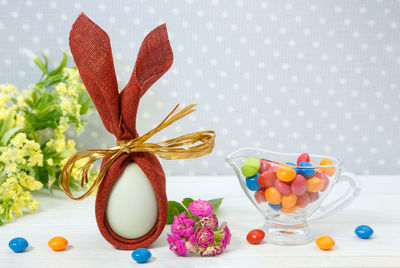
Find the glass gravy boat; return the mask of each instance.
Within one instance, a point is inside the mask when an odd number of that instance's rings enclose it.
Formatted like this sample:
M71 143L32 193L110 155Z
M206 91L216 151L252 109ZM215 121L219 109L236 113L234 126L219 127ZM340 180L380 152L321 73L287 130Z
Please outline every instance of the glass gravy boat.
M278 153L256 148L242 148L230 154L226 157L226 161L234 170L241 186L243 190L249 199L263 215L265 219L265 225L260 228L265 231L267 241L272 243L290 245L304 244L313 240L314 236L308 226L307 222L319 219L333 214L351 203L359 194L361 189L360 184L357 178L354 174L347 172L342 172L342 161L335 157L319 155L310 155L310 163L314 165L309 167L301 166L295 164L287 165L290 163L295 163L300 154L288 153ZM257 187L257 184L248 185L247 179L251 184L251 180L258 179L261 174L259 172L251 178L244 176L241 169L245 161L251 159L264 161L270 166L268 170L273 174L279 172L279 168L286 169L290 168L295 170L297 174L306 174L315 172L315 176L305 177L306 182L314 177L324 177L324 188L317 192L308 192L309 188L305 191L304 195L295 196L291 193L281 194L282 200L281 204L273 204L267 201L265 195L269 187L264 185ZM338 198L328 204L321 204L331 191L334 185L343 182L348 182L348 189ZM295 205L288 209L282 207L284 195L287 195L288 200L293 197L297 200ZM321 160L327 158L331 160L330 165L320 165ZM288 181L287 184L290 190L290 184ZM275 188L269 191L276 192ZM271 187L277 188L273 184Z

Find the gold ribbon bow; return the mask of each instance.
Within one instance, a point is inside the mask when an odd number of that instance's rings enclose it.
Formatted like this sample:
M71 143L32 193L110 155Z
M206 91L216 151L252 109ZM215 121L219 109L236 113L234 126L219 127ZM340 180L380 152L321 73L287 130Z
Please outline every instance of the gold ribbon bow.
M178 111L178 104L159 125L143 135L134 139L117 141L117 146L106 149L92 149L75 152L69 159L62 170L59 179L59 184L67 196L75 200L82 200L89 196L101 183L110 167L118 157L125 153L142 152L151 152L162 158L167 160L178 159L197 158L211 153L214 147L215 132L210 130L191 133L172 139L156 143L144 143L158 132L180 119L195 111L196 104L191 104ZM96 161L105 157L110 157L101 168L98 175L87 192L80 196L76 197L71 193L69 186L70 179L75 163L81 159L88 158L88 162L83 166L80 173L81 181L81 186L88 182L88 173L92 164Z

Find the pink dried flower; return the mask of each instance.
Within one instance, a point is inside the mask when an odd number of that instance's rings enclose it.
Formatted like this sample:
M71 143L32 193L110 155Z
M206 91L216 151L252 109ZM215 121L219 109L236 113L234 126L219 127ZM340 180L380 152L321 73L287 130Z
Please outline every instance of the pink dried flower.
M222 253L222 250L219 248L214 246L210 246L212 247L209 247L205 250L200 253L202 257L203 256L214 256L218 255Z
M186 248L187 246L188 253L197 253L198 251L198 250L197 246L193 244L189 241L186 242Z
M223 230L224 234L224 236L222 240L221 241L221 249L224 250L230 243L231 238L231 234L229 229L226 223L227 222L223 222L220 227L219 230Z
M208 201L202 200L199 199L191 203L188 207L188 208L193 215L201 217L208 216L212 216L212 213L213 207Z
M179 216L174 216L174 221L172 225L171 226L171 232L176 235L182 236L188 238L193 234L195 230L194 231L195 220L191 219L187 217L186 212L182 212Z
M203 227L211 228L211 229L218 225L218 220L216 218L215 214L212 214L212 216L205 216L200 219L200 222Z
M194 244L205 249L207 248L209 244L211 244L215 242L214 237L214 233L211 228L198 228L195 234L191 238L190 240L192 243L194 238L195 243L192 244Z
M186 241L182 239L178 236L176 235L172 235L168 234L167 240L169 244L169 249L179 256L186 256L187 254Z

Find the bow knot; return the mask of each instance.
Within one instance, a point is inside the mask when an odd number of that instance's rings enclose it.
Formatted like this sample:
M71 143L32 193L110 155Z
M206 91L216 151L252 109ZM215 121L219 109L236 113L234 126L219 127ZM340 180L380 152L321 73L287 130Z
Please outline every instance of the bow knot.
M191 133L172 139L156 143L146 143L147 140L160 131L180 119L195 111L195 104L191 104L178 111L178 104L160 124L142 136L129 140L117 140L116 147L105 149L95 149L79 151L73 154L68 160L61 172L59 179L59 183L66 195L75 200L82 200L89 196L100 184L106 175L108 170L117 158L125 153L142 152L148 152L153 153L161 158L169 160L174 159L183 159L200 157L211 153L214 147L215 141L215 132L210 130ZM88 173L92 164L96 161L105 157L109 157L100 170L98 175L87 192L77 197L73 196L70 190L69 185L70 178L75 164L79 160L87 158L88 160L82 168L80 173L81 181L81 186L88 182Z

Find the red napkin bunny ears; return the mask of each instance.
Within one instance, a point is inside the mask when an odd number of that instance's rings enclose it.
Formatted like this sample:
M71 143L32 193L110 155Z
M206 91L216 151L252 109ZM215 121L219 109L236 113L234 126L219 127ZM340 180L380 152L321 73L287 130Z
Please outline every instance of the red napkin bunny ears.
M126 140L138 137L136 129L136 115L140 99L150 86L158 80L170 67L173 61L173 53L171 49L165 24L158 26L146 36L140 48L131 78L125 88L119 93L115 72L110 42L107 33L82 13L77 19L71 28L69 43L74 60L84 83L95 105L105 127L110 132L119 140ZM95 208L97 224L101 233L108 242L120 249L131 250L142 247L146 247L155 241L159 236L164 228L168 212L168 205L166 193L164 172L156 156L148 152L138 152L122 155L112 164L98 189ZM146 175L154 188L158 204L158 219L156 225L145 236L135 239L126 239L115 234L108 224L105 214L106 205L109 193L112 186L122 173L130 161L136 162ZM108 158L104 158L102 164L103 165Z

